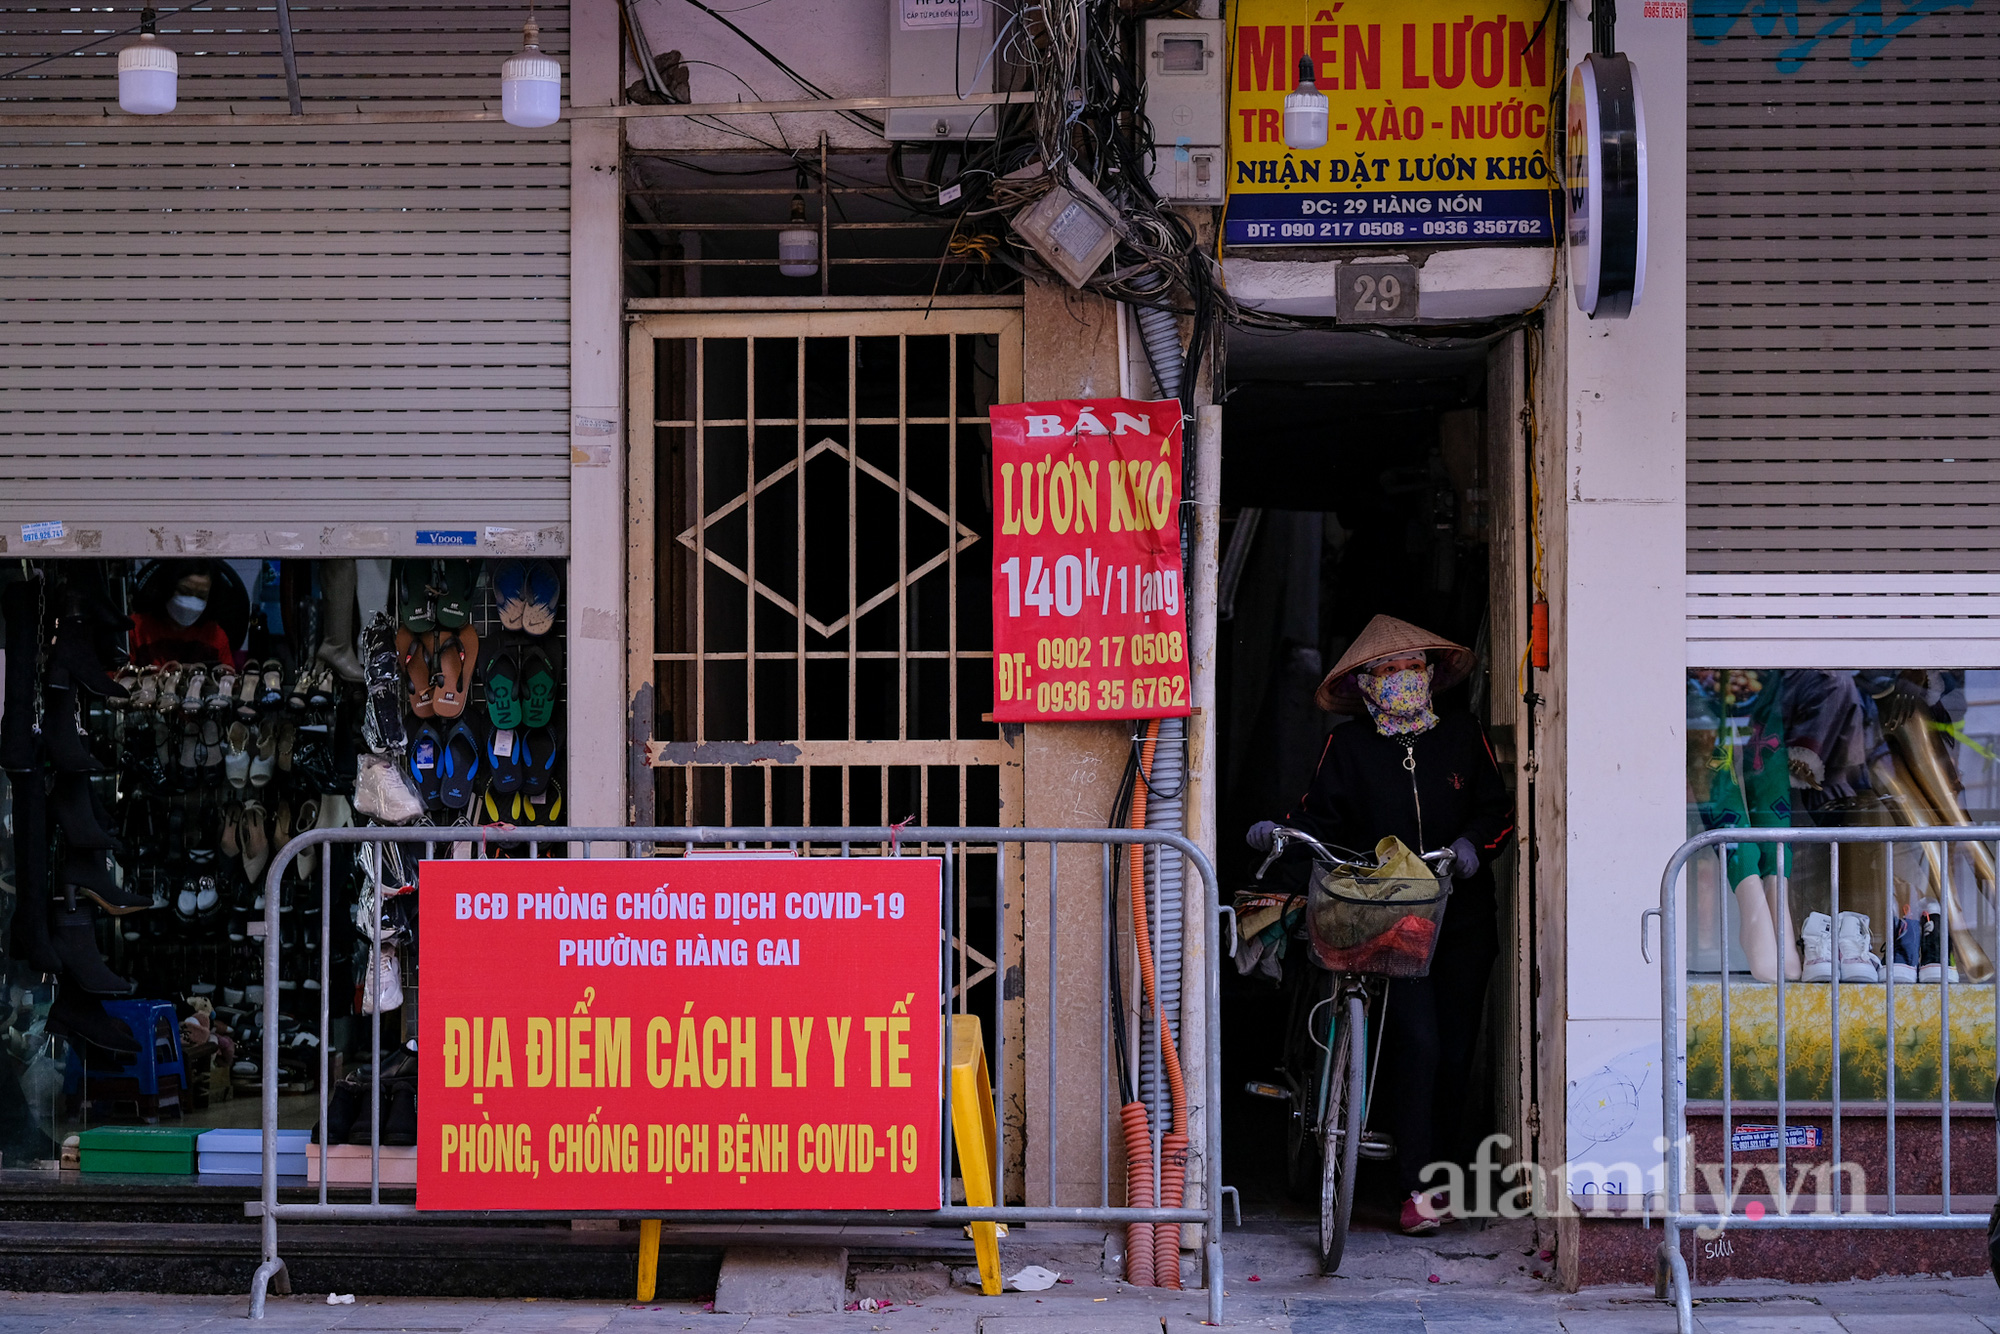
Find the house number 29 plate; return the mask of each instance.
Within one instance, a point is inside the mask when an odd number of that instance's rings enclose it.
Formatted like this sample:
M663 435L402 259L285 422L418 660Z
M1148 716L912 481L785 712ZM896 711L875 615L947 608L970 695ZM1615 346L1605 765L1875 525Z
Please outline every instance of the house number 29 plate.
M1415 322L1418 314L1417 268L1411 264L1341 264L1337 276L1337 318L1344 322L1382 324Z

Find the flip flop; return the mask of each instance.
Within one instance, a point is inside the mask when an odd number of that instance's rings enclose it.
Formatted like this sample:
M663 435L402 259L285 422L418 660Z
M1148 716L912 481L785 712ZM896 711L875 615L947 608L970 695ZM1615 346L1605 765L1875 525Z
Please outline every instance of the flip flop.
M523 733L522 751L522 791L531 796L545 794L549 789L557 772L561 746L558 732L552 725Z
M547 653L539 648L530 648L522 655L519 689L522 700L522 725L531 729L547 727L554 719L558 685L556 670Z
M495 728L487 732L485 752L489 775L489 792L505 796L521 791L524 774L524 734L509 729Z
M435 606L430 587L433 562L428 560L405 560L397 562L396 578L399 592L400 626L415 635L427 634L436 628Z
M441 630L436 635L435 676L438 686L433 702L434 712L440 718L458 718L464 713L471 677L463 637L465 630L456 632ZM473 640L473 652L476 656L476 634Z
M474 607L478 565L472 560L446 559L442 563L441 593L435 605L435 620L438 627L445 630L460 630L470 623Z
M514 799L515 824L525 826L555 826L563 823L563 795L559 784L551 783L546 793L540 799L521 794Z
M503 650L490 656L483 670L486 709L494 729L516 729L523 724L523 710L520 694L519 663L511 652Z
M409 771L419 794L428 805L437 805L439 800L441 773L444 757L444 743L436 727L428 721L419 727L411 741L407 757Z
M457 638L463 661L460 676L462 699L469 705L481 651L481 643L477 630L469 625L458 631Z
M405 628L397 630L396 643L400 663L408 681L408 703L411 713L420 718L432 717L435 713L432 679L432 665L424 637Z
M551 562L536 560L527 566L527 595L522 620L522 628L531 635L539 636L548 634L554 628L561 589L560 578Z
M438 787L438 801L448 809L463 810L470 805L481 768L480 752L482 748L471 726L461 720L451 731L445 743Z
M526 608L528 584L527 567L523 561L510 559L494 563L491 578L499 620L503 629L517 631L522 630Z

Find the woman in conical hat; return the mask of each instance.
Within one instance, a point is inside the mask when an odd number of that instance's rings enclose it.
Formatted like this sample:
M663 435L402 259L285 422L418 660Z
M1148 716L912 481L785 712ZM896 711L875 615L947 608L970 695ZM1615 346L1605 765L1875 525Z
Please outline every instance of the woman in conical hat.
M1367 716L1332 730L1309 788L1283 822L1334 846L1369 850L1389 834L1420 853L1448 848L1453 854L1453 887L1428 976L1390 980L1383 1022L1381 1113L1370 1124L1393 1135L1405 1199L1400 1224L1412 1236L1437 1231L1440 1200L1425 1198L1425 1169L1435 1162L1465 1161L1459 1131L1468 1102L1468 1082L1490 971L1499 946L1492 864L1513 833L1512 805L1481 726L1470 712L1438 713L1434 695L1468 676L1475 658L1469 649L1393 617L1377 615L1320 684L1315 698L1322 710ZM1248 831L1250 846L1268 851L1277 822L1264 821Z

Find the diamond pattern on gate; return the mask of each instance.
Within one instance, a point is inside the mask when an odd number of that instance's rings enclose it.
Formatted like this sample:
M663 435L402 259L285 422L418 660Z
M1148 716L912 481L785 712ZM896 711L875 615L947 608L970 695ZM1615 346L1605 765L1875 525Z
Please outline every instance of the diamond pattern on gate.
M942 565L954 551L964 551L979 539L978 532L958 522L956 541L864 600L849 613L831 622L823 622L760 580L752 581L746 571L719 555L712 544L704 544L707 561L755 591L788 614L800 618L820 636L830 638ZM750 493L741 493L679 534L676 539L691 551L696 549L696 533L703 533L743 507L755 495L759 495L825 452L850 461L859 475L871 478L895 493L898 489L897 479L831 438L824 438L799 458L795 457L757 481ZM951 530L951 517L913 489L905 492L910 502ZM850 533L850 560L854 535Z

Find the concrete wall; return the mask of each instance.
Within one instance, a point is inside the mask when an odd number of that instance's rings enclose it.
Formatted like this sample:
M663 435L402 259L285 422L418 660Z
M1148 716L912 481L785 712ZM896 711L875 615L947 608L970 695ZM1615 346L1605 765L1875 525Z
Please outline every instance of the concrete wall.
M572 121L571 360L570 380L572 413L571 554L566 602L569 780L565 821L576 825L615 826L627 824L624 645L625 564L623 426L623 356L620 213L620 121L585 119ZM619 20L616 0L573 0L571 11L570 99L575 107L616 103Z
M737 2L712 6L754 39L834 97L880 96L888 93L888 25L894 10L885 0L792 0L749 6ZM717 20L682 0L635 0L634 11L656 56L677 49L689 64L690 97L696 102L794 100L810 96L748 43ZM697 122L684 118L640 119L628 128L634 149L705 148L758 151L759 141L785 148L812 147L824 129L832 146L877 147L880 141L840 115L795 115ZM623 83L628 84L643 77L628 52Z
M1055 1174L1058 1204L1096 1203L1099 1191L1099 1115L1116 1116L1102 1102L1100 952L1106 902L1101 891L1101 853L1078 847L1059 863L1054 922L1048 912L1049 874L1046 851L1032 852L1025 869L1023 967L1027 1058L1022 1108L1027 1135L1026 1200L1048 1203L1048 1110L1052 1078L1060 1139ZM1117 307L1102 298L1047 284L1028 283L1025 298L1024 400L1117 396L1120 384ZM1024 729L1026 825L1101 828L1107 824L1129 746L1130 725L1122 722L1027 724ZM1048 1030L1049 930L1057 936L1058 1037Z
M1683 21L1642 18L1634 6L1621 12L1617 40L1639 71L1649 142L1648 279L1640 309L1625 321L1586 321L1566 290L1549 326L1550 361L1561 360L1562 472L1542 477L1543 488L1559 487L1560 556L1555 708L1564 765L1561 852L1565 914L1566 1159L1657 1165L1662 1073L1658 1037L1658 971L1639 957L1639 914L1657 902L1661 868L1684 836L1683 705L1685 533L1685 34ZM1588 45L1585 9L1573 3L1568 10L1572 49ZM1572 1188L1607 1174L1576 1166L1569 1175Z

